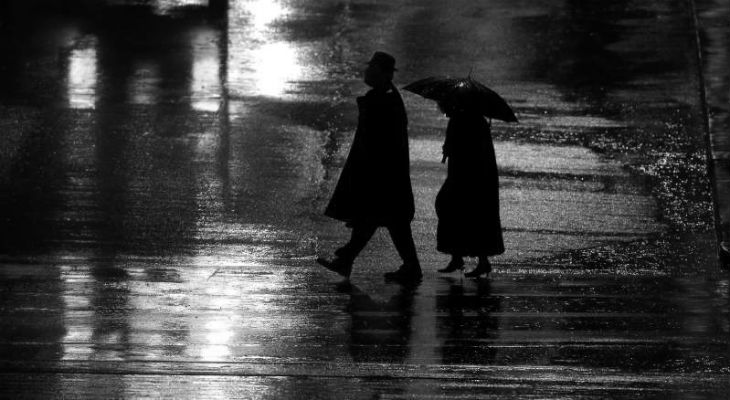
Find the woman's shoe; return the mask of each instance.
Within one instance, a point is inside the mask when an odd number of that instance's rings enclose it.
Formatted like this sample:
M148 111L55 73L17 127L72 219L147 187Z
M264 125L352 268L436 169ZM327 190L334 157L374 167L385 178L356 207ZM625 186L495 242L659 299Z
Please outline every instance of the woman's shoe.
M463 259L452 259L446 267L438 270L438 272L443 273L450 273L459 270L463 270L464 266L464 262Z
M478 278L491 272L491 265L488 260L483 260L485 261L480 260L476 268L473 270L464 274L465 277L472 278Z

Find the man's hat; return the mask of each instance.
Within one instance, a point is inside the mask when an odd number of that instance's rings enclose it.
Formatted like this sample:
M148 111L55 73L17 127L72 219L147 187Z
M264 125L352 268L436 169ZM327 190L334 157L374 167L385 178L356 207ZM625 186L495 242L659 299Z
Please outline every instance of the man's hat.
M387 53L379 51L376 51L368 62L369 65L377 65L382 69L386 71L398 71L395 67L395 58L391 55Z

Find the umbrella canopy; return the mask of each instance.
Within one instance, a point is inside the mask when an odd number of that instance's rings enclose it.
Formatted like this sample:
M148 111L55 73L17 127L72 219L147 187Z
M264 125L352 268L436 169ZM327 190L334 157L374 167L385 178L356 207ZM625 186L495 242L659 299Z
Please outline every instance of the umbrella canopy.
M403 89L419 95L425 98L441 102L450 102L475 109L486 117L501 120L507 122L517 122L516 116L505 100L495 92L469 76L465 78L431 77L419 80L406 85Z

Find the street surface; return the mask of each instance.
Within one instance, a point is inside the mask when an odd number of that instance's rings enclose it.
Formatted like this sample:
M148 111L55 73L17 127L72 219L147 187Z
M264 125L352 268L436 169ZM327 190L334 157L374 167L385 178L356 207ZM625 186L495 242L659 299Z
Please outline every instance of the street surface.
M717 240L728 231L728 105L726 5L719 2L499 0L495 1L241 0L219 11L204 1L52 1L7 2L0 23L0 398L162 398L221 399L354 398L725 399L730 388L730 275L717 266ZM514 107L519 124L494 121L506 254L494 258L491 278L478 280L436 273L449 259L436 251L434 200L446 172L440 157L446 121L432 102L402 91L410 122L411 173L416 201L414 235L425 275L422 285L412 289L384 282L382 274L398 267L398 257L385 230L378 232L355 264L351 286L315 263L316 256L328 256L350 236L343 224L322 216L348 151L357 120L355 98L367 90L359 75L374 50L395 54L397 87L430 75L471 75L502 95ZM708 142L703 87L712 113L714 183L708 171ZM708 42L700 64L694 6Z

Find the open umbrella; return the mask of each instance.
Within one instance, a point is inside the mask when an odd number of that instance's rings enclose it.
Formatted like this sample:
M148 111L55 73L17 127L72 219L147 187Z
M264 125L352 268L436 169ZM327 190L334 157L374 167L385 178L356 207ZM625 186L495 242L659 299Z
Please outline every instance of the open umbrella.
M407 85L402 88L426 98L437 101L451 101L474 108L489 118L498 119L507 122L517 122L516 116L505 100L495 92L469 76L465 78L453 78L436 76L418 80Z

